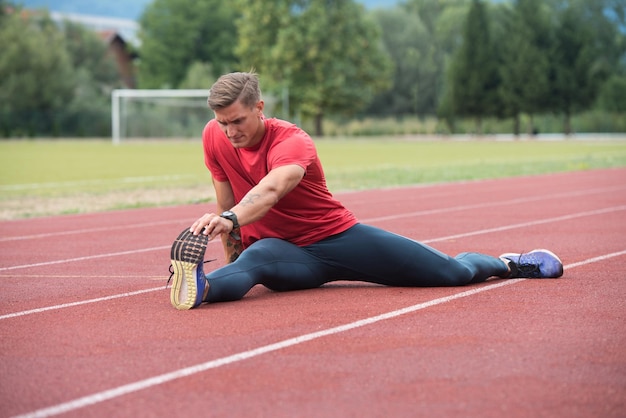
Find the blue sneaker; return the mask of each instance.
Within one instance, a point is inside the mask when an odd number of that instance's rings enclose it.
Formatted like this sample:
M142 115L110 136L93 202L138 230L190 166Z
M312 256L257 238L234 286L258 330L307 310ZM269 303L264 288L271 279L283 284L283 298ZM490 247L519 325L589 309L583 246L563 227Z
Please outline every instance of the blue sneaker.
M516 253L506 253L501 255L500 258L507 262L511 270L510 278L557 278L563 276L563 265L561 261L555 254L548 250L544 249L536 249L527 253L518 254Z
M208 237L202 234L198 235L193 235L188 228L182 231L171 247L171 274L170 279L174 278L171 289L170 299L172 304L176 309L183 310L187 310L199 306L203 301L208 291L209 285L203 270L204 257L208 241Z

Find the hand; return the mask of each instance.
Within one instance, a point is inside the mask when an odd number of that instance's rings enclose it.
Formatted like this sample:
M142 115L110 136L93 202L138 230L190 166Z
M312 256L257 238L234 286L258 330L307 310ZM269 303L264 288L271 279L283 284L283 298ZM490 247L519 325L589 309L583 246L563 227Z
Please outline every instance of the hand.
M210 240L221 234L227 234L231 232L233 228L233 224L230 220L223 218L216 214L212 213L207 213L192 224L189 231L196 235L203 234L208 236Z

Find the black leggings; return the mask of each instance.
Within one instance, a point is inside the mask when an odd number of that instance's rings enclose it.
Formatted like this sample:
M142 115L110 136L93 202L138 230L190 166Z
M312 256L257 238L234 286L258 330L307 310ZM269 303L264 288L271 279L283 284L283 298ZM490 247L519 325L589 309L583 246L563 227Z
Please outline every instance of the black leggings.
M241 299L254 285L261 284L274 291L284 291L316 288L326 283L339 280L362 281L391 286L415 287L456 286L482 282L493 276L504 276L508 271L507 265L498 258L477 253L462 253L453 258L421 243L372 226L357 224L346 231L305 247L300 247L280 239L268 238L257 241L245 250L236 261L206 275L210 285L207 302L231 301Z

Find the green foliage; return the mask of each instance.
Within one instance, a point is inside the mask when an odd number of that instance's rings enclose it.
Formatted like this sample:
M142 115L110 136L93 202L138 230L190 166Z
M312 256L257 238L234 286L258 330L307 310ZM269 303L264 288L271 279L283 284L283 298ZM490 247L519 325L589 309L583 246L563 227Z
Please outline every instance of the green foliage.
M121 77L116 67L115 61L108 53L106 44L91 31L78 24L66 21L61 29L74 72L75 86L72 99L64 108L61 116L64 134L71 133L77 136L106 136L110 130L110 97L112 89L122 87Z
M507 9L503 16L504 30L500 44L501 63L499 69L501 80L499 88L500 97L504 105L502 115L515 117L514 134L520 134L520 114L525 113L531 115L550 110L551 94L549 83L551 34L549 21L550 11L543 5L541 0L516 0L513 9ZM533 132L534 128L531 123L528 128L528 132Z
M464 41L453 59L450 76L453 112L458 115L475 117L477 122L477 133L482 133L481 120L486 116L494 114L498 108L498 100L497 91L499 84L499 79L497 57L494 56L494 49L490 35L490 26L485 5L479 0L473 0L464 27Z
M230 1L154 0L142 16L139 76L141 87L206 88L224 71L257 69L267 98L278 98L284 117L301 121L318 135L329 125L334 133L357 124L364 115L389 117L356 129L374 133L414 130L391 122L413 114L425 118L438 113L447 123L436 122L437 132L499 132L506 126L516 132L553 131L553 120L558 120L562 131L577 132L588 129L619 130L618 118L625 109L626 40L624 0L482 0L409 0L368 12L353 0L238 0ZM42 13L15 13L10 1L0 0L0 136L108 136L110 131L110 91L121 84L102 43L91 31L69 23L59 27ZM131 116L159 136L168 132L195 136L203 123L193 115L183 122L168 120L173 113L143 107ZM482 122L480 127L468 128L467 116Z
M324 128L327 136L376 136L391 135L404 136L425 135L429 136L436 135L471 134L475 133L475 121L465 118L456 118L453 129L439 118L431 117L402 116L404 117L367 117L356 119L327 119ZM572 127L574 132L579 134L592 133L621 133L626 132L626 112L608 112L600 110L591 110L575 115L572 119ZM557 135L562 132L562 116L548 113L539 115L519 114L519 122L525 126L534 126L534 134ZM511 127L513 120L509 118L488 117L483 120L482 126L484 135L504 135L511 134ZM305 130L311 131L311 127L304 123Z
M236 32L234 22L238 14L233 3L220 0L205 0L200 2L192 0L155 0L146 9L140 20L141 28L139 36L142 41L140 54L139 81L141 88L177 88L185 78L189 67L196 62L209 63L218 74L232 70L236 61L233 50L237 42Z
M467 0L411 0L394 8L376 10L372 13L382 29L382 39L395 68L392 87L376 96L367 110L367 115L435 115L445 84L445 66L452 53L459 45L462 24L467 12Z
M241 15L236 24L238 35L238 42L234 51L241 61L240 70L247 70L253 68L261 74L268 74L267 80L263 80L266 88L281 85L287 82L288 69L274 63L273 60L281 53L276 46L280 31L287 27L290 21L290 10L291 0L262 1L246 0L236 0Z
M415 114L426 114L432 105L429 101L436 100L437 78L437 64L434 56L430 53L432 36L427 32L427 28L417 15L408 13L398 8L393 9L382 9L375 12L375 16L382 29L384 43L392 60L395 64L395 69L392 88L378 95L369 108L367 113L375 113L381 115L389 115L404 113L408 110Z
M74 22L66 21L61 28L65 41L65 45L72 63L72 67L76 69L84 69L89 75L91 82L108 94L111 87L120 84L120 78L114 61L107 53L107 47L105 43L90 30Z
M289 88L289 103L306 117L313 117L316 121L316 133L321 134L322 119L325 114L354 114L368 105L376 93L389 86L391 68L388 57L382 48L378 26L366 16L363 8L352 0L263 1L251 0L241 0L242 18L238 23L240 42L237 51L243 66L255 67L265 79L271 79L270 86Z
M62 35L46 15L36 18L23 17L18 13L13 13L3 17L0 29L0 43L3 49L0 59L0 136L31 136L43 133L59 133L61 129L60 122L60 115L65 105L71 101L75 84L72 75L71 59L66 49L58 45L65 45Z
M178 87L182 89L208 89L216 81L219 74L215 74L212 64L196 61L189 66L185 77Z
M487 116L513 119L513 133L520 133L522 115L529 116L528 132L534 132L533 116L553 112L563 116L563 133L573 133L571 115L591 109L609 75L623 74L625 70L626 35L617 28L623 12L612 0L592 2L581 0L514 0L512 4L494 4L485 12L478 0L473 0L467 19L462 45L456 52L447 70L447 81L439 105L440 115L446 118L451 131L457 131L454 120L460 116L474 116L479 121ZM604 88L603 98L597 102L606 109L621 109L620 103L626 102L626 96L612 95ZM490 48L497 61L496 69L487 52ZM611 82L619 90L619 78ZM494 43L489 47L489 33Z
M564 132L568 134L572 132L570 117L575 112L591 107L596 97L599 79L597 75L592 73L596 55L592 42L592 36L588 27L583 24L583 18L578 9L571 6L564 11L561 22L556 31L554 48L553 53L554 71L553 93L556 107L565 117L564 126Z
M626 112L626 75L613 75L603 86L599 98L600 108L609 112Z
M93 32L73 23L65 22L60 26L52 22L47 14L42 12L25 14L14 12L4 16L0 31L0 43L6 46L0 56L0 136L101 136L108 135L110 131L110 90L121 84L114 61L107 53L106 45Z

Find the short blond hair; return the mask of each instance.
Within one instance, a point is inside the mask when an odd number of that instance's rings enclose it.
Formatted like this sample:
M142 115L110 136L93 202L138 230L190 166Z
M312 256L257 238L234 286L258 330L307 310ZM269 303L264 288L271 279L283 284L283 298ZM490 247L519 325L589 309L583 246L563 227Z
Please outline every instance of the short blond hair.
M252 72L235 72L223 75L214 83L209 92L208 105L212 110L219 110L229 106L239 100L244 106L253 107L261 100L261 93L257 74Z

